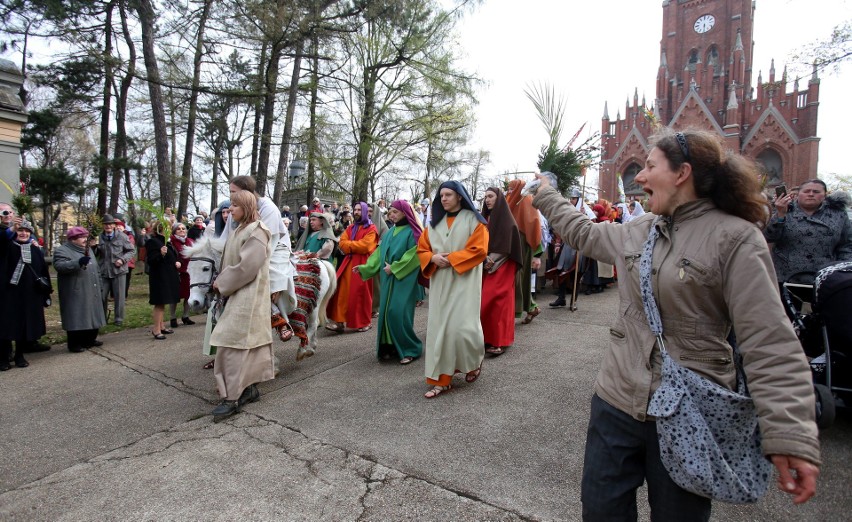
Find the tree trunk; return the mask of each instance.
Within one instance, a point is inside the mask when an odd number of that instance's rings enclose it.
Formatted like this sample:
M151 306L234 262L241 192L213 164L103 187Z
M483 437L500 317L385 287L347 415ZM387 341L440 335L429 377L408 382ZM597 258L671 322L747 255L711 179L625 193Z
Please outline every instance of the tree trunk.
M283 51L283 43L275 42L272 47L266 71L262 117L263 121L260 139L256 177L258 195L265 195L268 172L268 166L271 146L272 130L274 122L274 110L277 87L279 64Z
M104 69L104 82L101 115L98 173L98 191L97 212L102 215L107 212L107 194L109 170L108 164L110 131L109 130L112 86L113 79L112 56L112 15L114 7L114 0L111 0L105 7L105 20L104 24L105 32L104 39L105 39L103 55ZM114 177L110 193L112 199L117 206L118 192L121 182Z
M316 173L316 152L317 148L316 131L316 114L318 91L318 69L319 65L318 52L318 38L315 33L311 39L311 51L312 61L311 74L310 119L308 133L308 146L307 185L306 204L310 205L315 195Z
M155 136L156 162L157 174L160 192L160 200L163 207L173 207L174 198L173 189L173 181L169 172L169 152L168 135L160 83L160 76L155 51L155 32L154 24L155 14L151 0L135 0L137 5L137 12L141 24L144 62L146 67L151 104Z
M123 174L125 182L125 192L132 195L132 187L130 186L129 161L127 157L127 146L126 119L127 105L131 83L136 73L136 52L134 43L127 24L126 0L119 0L119 11L123 34L128 51L128 64L126 74L122 77L117 95L116 120L116 137L113 161L113 179ZM114 199L110 204L110 213L116 213L118 204L118 196L116 193ZM132 205L130 205L131 218L133 223L128 223L131 227L135 226L135 212ZM114 183L114 190L119 184ZM127 195L129 202L132 196Z
M263 101L262 97L256 96L254 102L254 109L255 115L253 125L251 160L251 165L250 170L251 176L256 176L257 170L261 128ZM261 50L261 55L258 64L257 78L264 78L266 73L265 66L268 47L268 43L264 40ZM262 91L262 86L259 82L256 86L256 91Z
M375 88L377 80L375 71L365 68L364 75L364 103L359 131L359 136L352 196L352 201L367 201L369 178L369 158L372 146L372 130L375 108Z
M279 206L281 206L281 197L287 177L287 167L290 148L292 140L292 131L295 108L297 103L298 95L300 71L303 44L301 40L296 44L292 75L288 93L288 102L282 136L282 141L276 175L273 193L273 201Z
M196 125L200 78L201 62L203 56L204 34L212 0L205 0L199 22L193 66L192 92L191 91L186 133L185 149L181 176L179 202L179 211L183 212L186 210L192 171L192 164Z
M214 141L214 155L212 169L211 189L210 210L210 217L218 205L218 182L220 166L222 159L223 138L219 135Z

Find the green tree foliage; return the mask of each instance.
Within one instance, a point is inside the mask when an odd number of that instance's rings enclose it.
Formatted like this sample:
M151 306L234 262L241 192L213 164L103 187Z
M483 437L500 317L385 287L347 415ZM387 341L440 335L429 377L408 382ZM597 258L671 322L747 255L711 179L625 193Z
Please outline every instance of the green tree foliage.
M557 95L553 87L543 84L532 87L525 91L546 131L549 139L547 144L543 146L538 158L538 167L541 172L548 171L554 174L557 180L557 188L564 196L571 187L575 186L585 170L598 155L598 148L599 135L596 133L578 146L574 146L574 142L582 129L565 145L560 144L564 117L564 100Z

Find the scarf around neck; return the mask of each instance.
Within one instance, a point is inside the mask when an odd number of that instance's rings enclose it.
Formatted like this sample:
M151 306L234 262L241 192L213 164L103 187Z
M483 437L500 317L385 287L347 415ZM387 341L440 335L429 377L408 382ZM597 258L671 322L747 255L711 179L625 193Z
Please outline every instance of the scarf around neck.
M23 244L16 242L12 242L19 247L21 251L21 255L11 278L10 283L13 285L18 285L25 265L30 265L32 261L32 255L31 244L28 242Z

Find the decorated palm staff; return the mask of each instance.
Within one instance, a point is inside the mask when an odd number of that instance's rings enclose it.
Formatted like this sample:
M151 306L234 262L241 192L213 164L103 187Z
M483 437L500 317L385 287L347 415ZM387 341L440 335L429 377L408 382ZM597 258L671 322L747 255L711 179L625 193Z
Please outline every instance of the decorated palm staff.
M542 175L549 174L547 183L555 188L564 196L576 185L580 177L582 177L582 187L580 202L585 191L585 172L599 154L599 133L593 133L581 144L574 146L585 126L585 122L563 147L560 143L564 113L564 104L562 99L558 97L551 86L540 85L524 92L533 104L539 117L549 136L549 141L540 151L537 165ZM575 260L575 278L569 310L575 311L578 266ZM538 182L531 182L528 191L536 191Z

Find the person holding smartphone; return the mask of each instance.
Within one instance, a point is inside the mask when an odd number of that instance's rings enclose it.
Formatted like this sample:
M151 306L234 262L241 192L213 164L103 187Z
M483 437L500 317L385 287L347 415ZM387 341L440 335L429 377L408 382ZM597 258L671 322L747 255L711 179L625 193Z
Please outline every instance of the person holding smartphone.
M783 185L776 188L776 196L773 202L773 213L763 234L768 242L773 244L772 257L778 282L782 284L796 274L802 272L814 273L825 266L839 262L852 260L852 228L846 209L849 204L849 196L841 192L828 195L826 184L817 178L803 183L795 197L787 192Z

